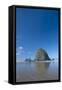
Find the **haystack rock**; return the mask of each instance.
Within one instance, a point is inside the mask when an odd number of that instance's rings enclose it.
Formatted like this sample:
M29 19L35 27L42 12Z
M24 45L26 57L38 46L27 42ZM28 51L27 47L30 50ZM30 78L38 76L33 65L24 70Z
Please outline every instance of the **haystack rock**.
M39 49L38 48L36 52L35 59L36 61L49 60L50 60L50 59L47 53L44 49L40 48Z

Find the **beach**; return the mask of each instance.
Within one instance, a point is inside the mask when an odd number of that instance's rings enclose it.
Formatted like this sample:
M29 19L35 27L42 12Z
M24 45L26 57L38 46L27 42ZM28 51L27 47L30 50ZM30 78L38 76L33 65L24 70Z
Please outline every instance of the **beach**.
M30 62L32 63L28 62L16 62L16 82L20 82L33 81L38 81L51 80L58 80L58 61L57 60L53 61L55 60L51 61L44 61Z

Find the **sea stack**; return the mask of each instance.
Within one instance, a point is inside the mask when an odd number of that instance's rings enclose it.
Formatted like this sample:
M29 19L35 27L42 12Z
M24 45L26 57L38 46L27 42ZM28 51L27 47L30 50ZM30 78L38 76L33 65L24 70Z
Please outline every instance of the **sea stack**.
M50 59L46 51L42 48L38 48L36 51L35 60L37 61L50 60Z

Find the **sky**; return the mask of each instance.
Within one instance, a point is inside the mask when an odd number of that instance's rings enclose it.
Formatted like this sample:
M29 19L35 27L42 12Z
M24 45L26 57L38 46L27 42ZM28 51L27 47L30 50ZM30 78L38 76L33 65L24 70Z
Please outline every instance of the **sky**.
M45 49L45 50L48 54L50 58L58 58L58 11L56 10L51 10L41 9L37 9L21 8L16 8L16 57L17 59L15 60L26 60L24 59L29 58L34 59L35 57L36 50L39 48L41 48Z

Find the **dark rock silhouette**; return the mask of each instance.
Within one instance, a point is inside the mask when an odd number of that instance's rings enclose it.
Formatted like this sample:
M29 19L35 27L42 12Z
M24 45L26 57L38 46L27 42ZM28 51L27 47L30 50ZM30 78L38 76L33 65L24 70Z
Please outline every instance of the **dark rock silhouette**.
M47 53L44 49L40 48L39 49L38 48L36 52L35 59L36 61L49 60L50 60L50 59Z
M33 61L29 58L26 58L25 60L26 62L30 62Z

